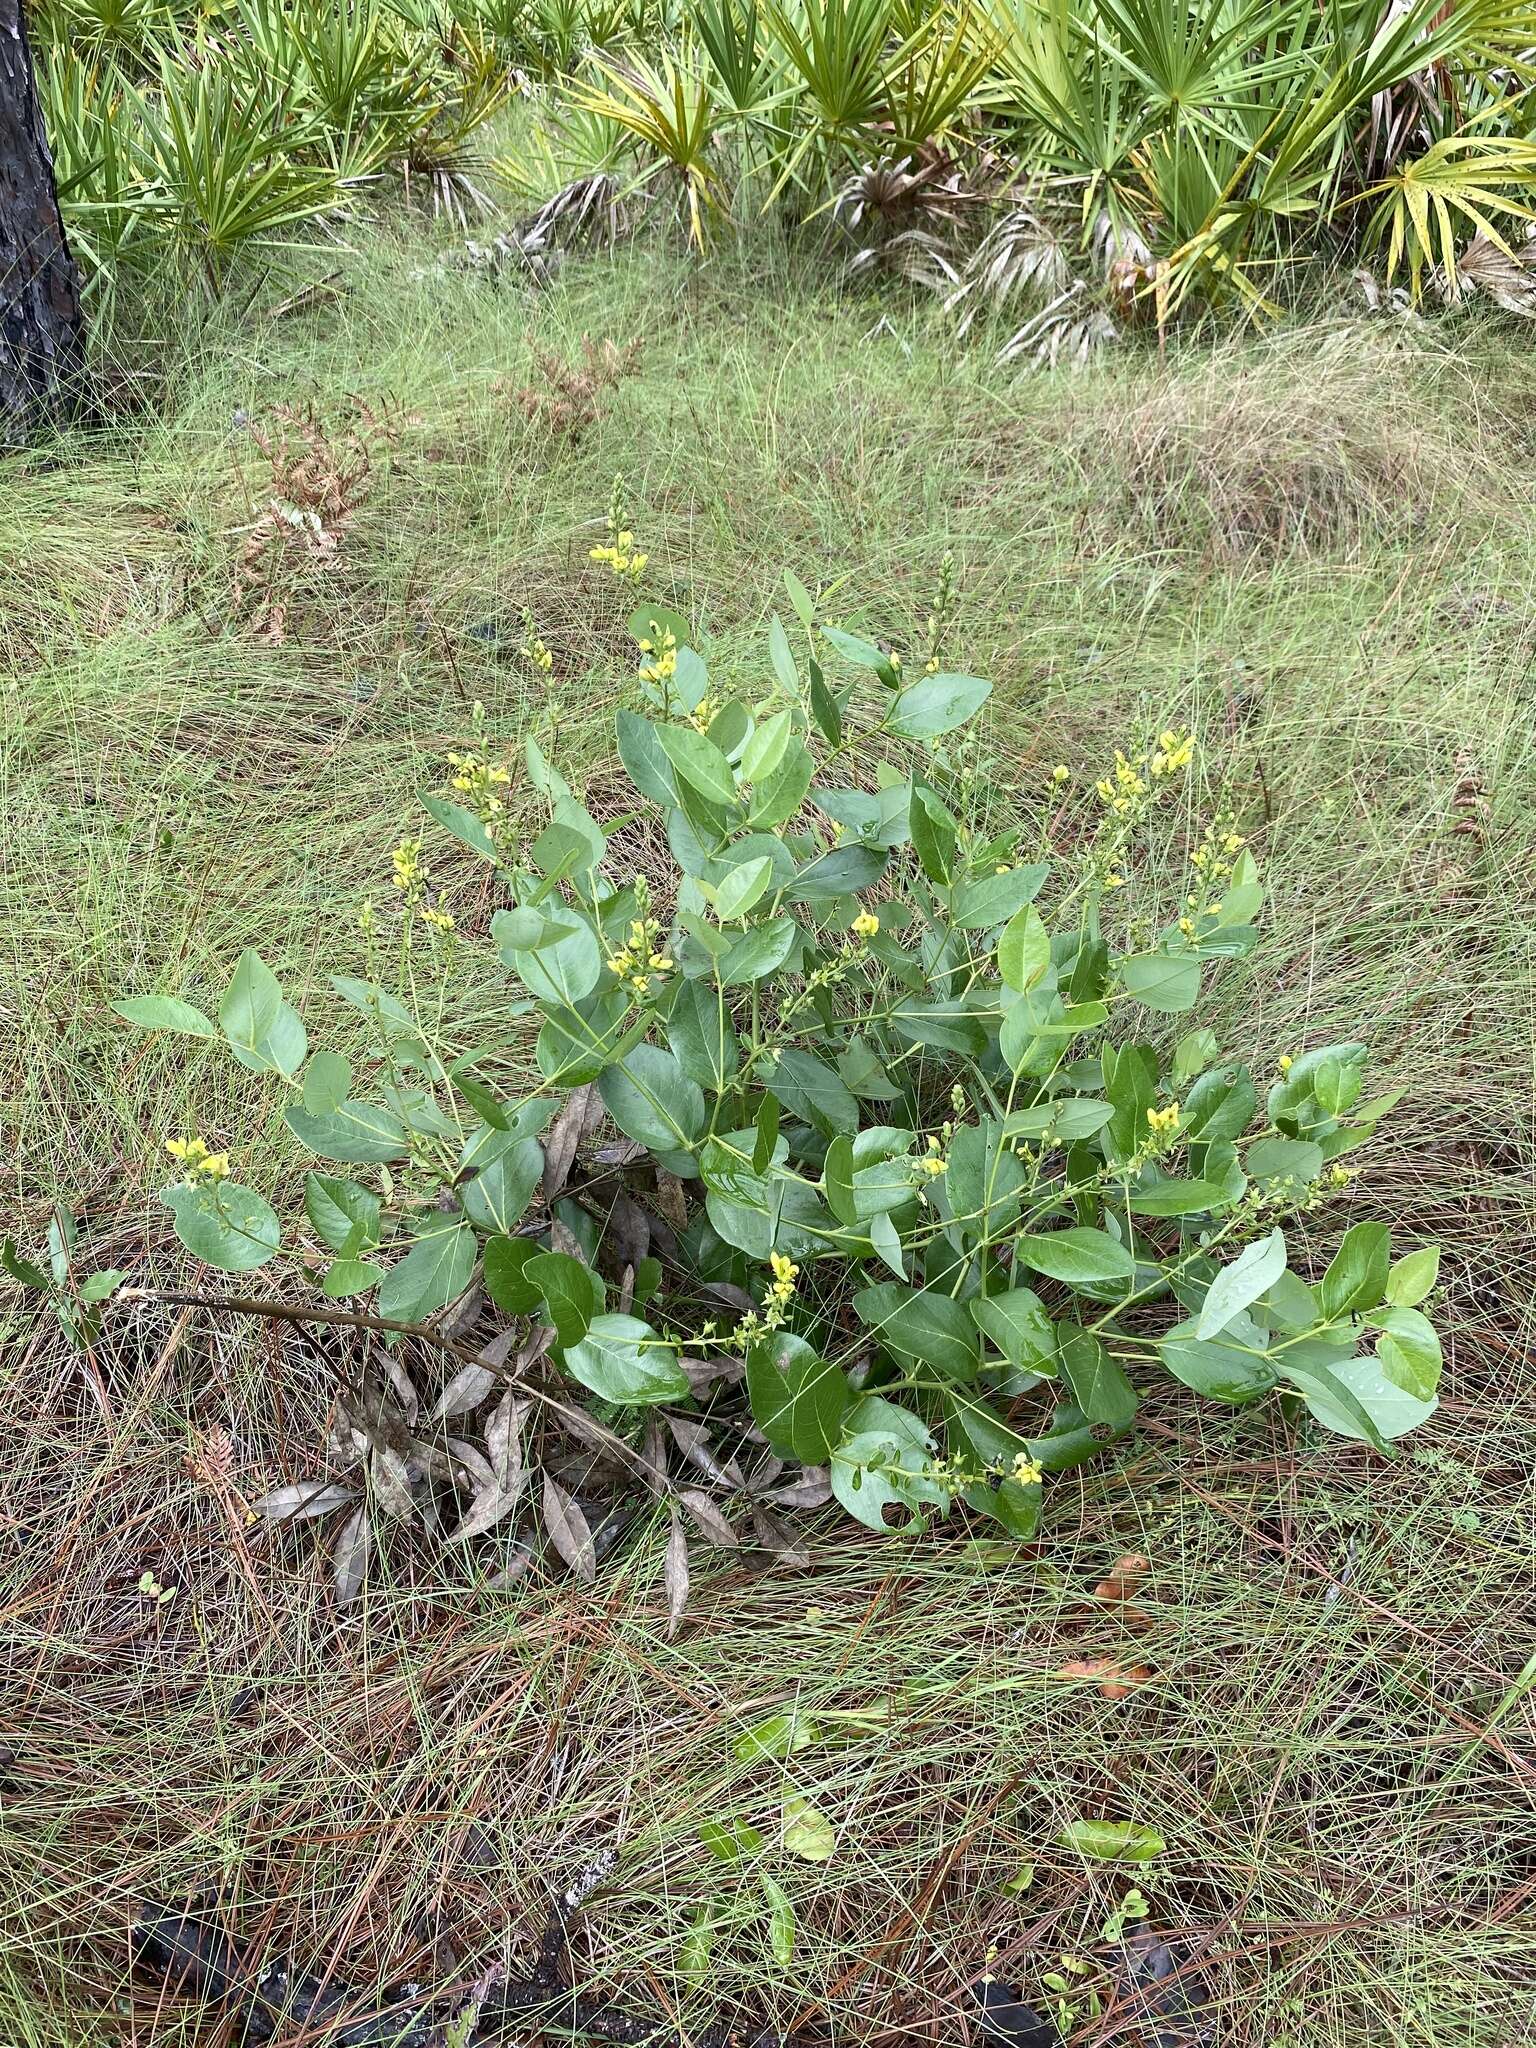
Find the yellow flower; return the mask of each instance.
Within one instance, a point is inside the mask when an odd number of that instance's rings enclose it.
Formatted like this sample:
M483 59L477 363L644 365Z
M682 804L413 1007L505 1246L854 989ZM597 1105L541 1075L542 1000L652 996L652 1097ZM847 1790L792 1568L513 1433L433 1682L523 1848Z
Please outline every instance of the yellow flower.
M1293 1066L1293 1057L1287 1054L1282 1054L1277 1061L1277 1067L1282 1076L1287 1076Z
M188 1185L203 1185L228 1179L232 1170L227 1152L211 1152L202 1138L195 1136L189 1139L173 1139L166 1141L166 1149L169 1155L184 1167Z
M1026 1454L1022 1453L1014 1458L1011 1474L1012 1480L1022 1486L1042 1484L1044 1473L1040 1463Z
M1060 786L1070 779L1070 771L1067 765L1058 763L1053 768L1051 772L1051 780L1054 785Z
M851 929L856 936L866 940L878 934L880 927L879 915L869 912L863 912L854 919Z
M770 1265L778 1282L792 1285L798 1276L799 1266L785 1255L773 1251L770 1255Z

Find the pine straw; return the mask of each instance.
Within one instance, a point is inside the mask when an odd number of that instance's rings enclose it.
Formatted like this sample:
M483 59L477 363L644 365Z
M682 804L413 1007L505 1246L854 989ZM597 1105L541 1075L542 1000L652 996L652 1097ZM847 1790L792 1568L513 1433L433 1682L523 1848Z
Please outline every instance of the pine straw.
M1307 2040L1426 2040L1474 1992L1486 2040L1511 2040L1529 1968L1531 1696L1490 1727L1531 1636L1529 1334L1460 1326L1449 1364L1455 1398L1395 1468L1346 1446L1294 1442L1274 1413L1202 1429L1181 1400L1156 1399L1120 1463L1056 1486L1043 1539L1024 1557L970 1547L961 1524L912 1543L819 1528L808 1574L721 1565L700 1575L682 1634L665 1643L659 1529L645 1531L589 1591L542 1569L508 1592L485 1587L496 1544L463 1561L399 1533L353 1614L331 1612L314 1525L269 1537L245 1527L241 1502L307 1469L340 1364L336 1351L293 1331L238 1332L200 1314L146 1312L98 1352L110 1423L69 1353L41 1328L11 1347L6 1411L6 1729L18 1755L4 1838L5 1940L28 1960L36 2040L78 2039L83 2016L129 1996L134 2040L164 2039L154 1991L124 1982L126 1922L135 1902L212 1892L240 1932L365 1987L404 1975L461 1987L495 1959L521 1966L550 1894L603 1848L620 1858L582 1933L582 1972L631 1996L675 1998L693 2018L767 1998L782 2025L803 2006L813 2039L952 2041L963 1987L994 1944L1024 1977L1084 1946L1132 1878L1220 1997L1223 2042L1274 2042L1288 1985L1304 1992ZM803 1928L793 1970L766 1967L754 1870L715 1864L698 1842L699 1823L741 1813L760 1826ZM1124 1876L1053 1845L1075 1815L1145 1820L1167 1837L1167 1855ZM825 1735L786 1763L738 1764L731 1744L755 1720L792 1703ZM832 1863L799 1866L773 1842L781 1798L810 1796L839 1830ZM1121 1703L1052 1676L1072 1657L1130 1655L1157 1674ZM679 1934L707 1901L724 1915L708 1995L691 1998L676 1974ZM1087 1596L1116 1555L1148 1553L1144 1634ZM137 1590L145 1570L178 1591L165 1609ZM1000 1888L1028 1860L1037 1877L1016 1900Z

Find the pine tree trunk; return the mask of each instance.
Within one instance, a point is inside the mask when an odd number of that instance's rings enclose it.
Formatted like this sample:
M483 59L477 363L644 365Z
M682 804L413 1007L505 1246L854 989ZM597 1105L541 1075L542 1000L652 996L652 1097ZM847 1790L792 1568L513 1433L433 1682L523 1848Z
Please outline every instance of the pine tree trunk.
M80 394L83 330L78 277L63 230L45 128L22 12L22 0L0 0L0 441L11 438L43 412L63 412Z

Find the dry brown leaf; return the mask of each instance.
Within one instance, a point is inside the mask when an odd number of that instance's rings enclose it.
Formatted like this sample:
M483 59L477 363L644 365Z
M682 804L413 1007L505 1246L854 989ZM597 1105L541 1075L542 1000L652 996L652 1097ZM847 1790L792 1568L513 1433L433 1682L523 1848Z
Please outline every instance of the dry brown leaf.
M366 1505L358 1507L340 1529L332 1551L333 1588L337 1608L344 1609L355 1600L362 1587L371 1545L371 1534Z
M316 1480L294 1483L278 1487L253 1504L253 1513L272 1524L317 1517L354 1502L357 1497L353 1488L333 1482Z
M713 1453L708 1425L695 1420L667 1415L666 1425L686 1458L708 1477L718 1483L740 1490L744 1485L743 1475L734 1459L719 1460Z
M754 1502L751 1511L754 1529L760 1543L786 1565L796 1569L809 1569L813 1558L808 1547L768 1510Z
M1109 1575L1094 1587L1094 1597L1102 1601L1122 1602L1134 1599L1144 1578L1150 1569L1147 1557L1139 1553L1128 1553L1119 1558L1111 1568Z
M708 1541L716 1547L733 1549L739 1547L739 1537L718 1506L709 1496L696 1489L679 1489L675 1497L686 1509Z
M795 1480L788 1485L774 1489L766 1497L777 1506L799 1510L810 1510L824 1506L833 1498L829 1472L826 1468L804 1467Z
M546 1205L553 1204L567 1182L582 1137L602 1116L602 1102L593 1083L573 1089L543 1140L545 1161L542 1185Z
M543 1521L550 1540L557 1553L577 1576L590 1585L596 1578L596 1559L592 1531L579 1505L546 1472L543 1484Z
M461 1367L446 1384L430 1413L430 1421L448 1420L476 1409L496 1383L496 1374L483 1364L470 1363Z
M690 1586L690 1575L687 1543L681 1518L674 1509L665 1552L664 1573L668 1597L668 1620L667 1635L669 1639L675 1634L686 1608Z

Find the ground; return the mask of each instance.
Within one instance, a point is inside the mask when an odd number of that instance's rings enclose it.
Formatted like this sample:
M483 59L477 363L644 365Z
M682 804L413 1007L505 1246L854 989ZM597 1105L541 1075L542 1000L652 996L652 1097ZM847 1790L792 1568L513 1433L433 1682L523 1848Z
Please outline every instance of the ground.
M1041 1541L1021 1556L954 1522L917 1542L814 1524L808 1571L717 1554L668 1642L660 1528L643 1532L587 1587L539 1570L517 1583L398 1535L356 1606L337 1614L317 1522L269 1538L245 1527L244 1503L283 1479L320 1471L341 1349L304 1334L174 1310L116 1309L90 1363L11 1294L0 1300L0 1731L15 1756L0 1792L0 2038L33 2048L190 2040L202 2016L125 1974L132 1908L211 1888L236 1926L358 1986L414 1974L442 1987L527 1956L550 1891L605 1849L619 1860L577 1936L581 1972L704 2019L765 2012L841 2041L960 2041L965 1985L988 1961L1044 2004L1061 1955L1094 1959L1108 1915L1133 1884L1205 1981L1223 2043L1502 2045L1523 2035L1531 1984L1532 1550L1533 625L1532 427L1524 337L1467 319L1415 327L1321 315L1273 334L1128 347L1080 375L1011 379L947 335L931 307L873 302L754 247L696 267L654 245L570 265L547 291L440 260L452 238L399 225L316 294L269 282L159 353L127 352L122 425L9 461L1 503L0 1206L34 1253L56 1201L75 1212L98 1259L165 1282L181 1271L157 1189L168 1135L201 1130L292 1209L300 1168L265 1085L194 1044L126 1035L107 1005L148 989L216 990L239 947L257 943L315 1017L327 973L361 957L356 914L481 699L500 742L534 734L577 781L607 774L613 707L634 687L623 600L586 557L620 471L659 596L706 628L726 678L767 672L762 629L789 567L855 624L911 641L950 549L960 572L954 656L997 686L984 779L996 802L1041 811L1056 761L1091 779L1117 744L1183 719L1203 737L1198 802L1231 805L1261 853L1275 896L1266 948L1221 980L1219 1022L1233 1056L1362 1035L1403 1104L1344 1201L1308 1225L1315 1255L1362 1216L1443 1250L1446 1399L1393 1465L1266 1410L1212 1423L1160 1395L1120 1456L1053 1487ZM586 422L564 420L547 355L580 364L582 336L640 348ZM1079 1817L1140 1821L1167 1844L1150 1864L1094 1863L1056 1838ZM802 1793L836 1825L831 1861L799 1861L776 1846L782 1800ZM1055 1676L1069 1659L1134 1653L1155 1675L1124 1700ZM793 1705L813 1739L788 1758L741 1760L743 1731ZM1118 1556L1147 1555L1141 1630L1091 1593ZM259 520L275 489L323 507L334 550ZM762 1856L712 1859L699 1829L743 1815L768 1837ZM791 1960L772 1959L760 1868L785 1888L798 1926ZM428 847L472 940L489 906L437 839ZM1123 2009L1098 2015L1077 1991L1074 2041L1136 2040ZM692 1984L682 1941L702 1905L716 1910L712 1959ZM518 658L524 605L555 658L547 685ZM458 1001L494 1022L499 982L468 968Z

